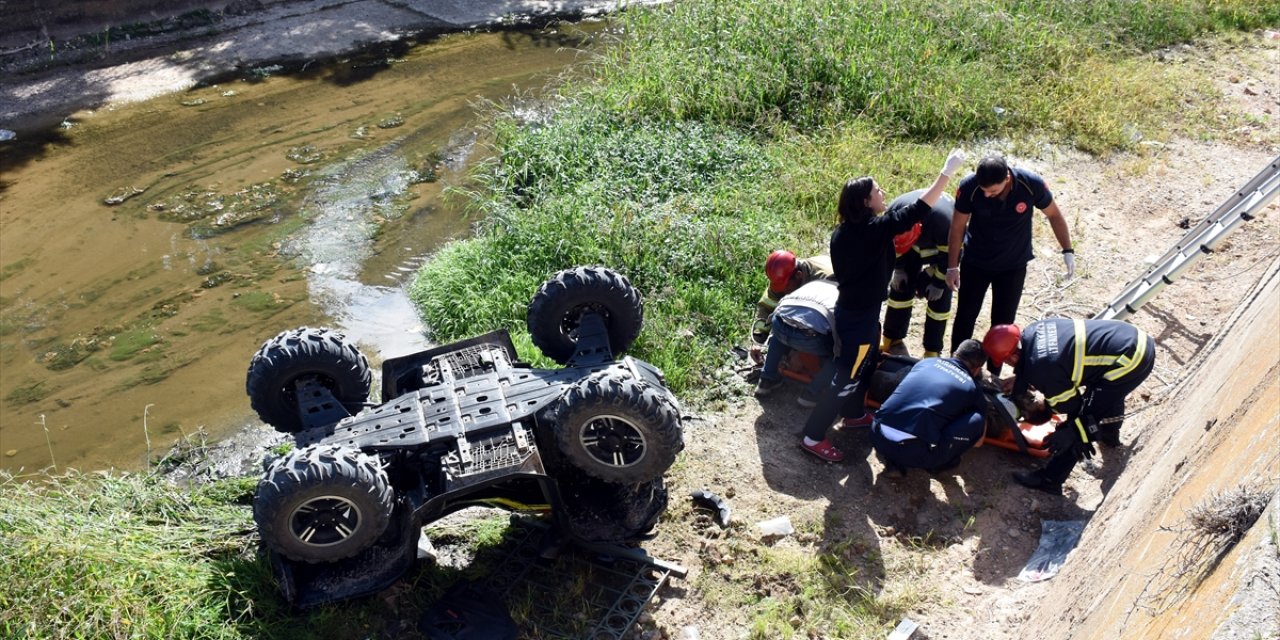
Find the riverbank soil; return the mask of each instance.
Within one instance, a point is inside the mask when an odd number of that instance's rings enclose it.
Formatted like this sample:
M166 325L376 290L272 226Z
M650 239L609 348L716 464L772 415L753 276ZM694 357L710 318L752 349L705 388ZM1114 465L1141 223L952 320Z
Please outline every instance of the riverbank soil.
M806 410L795 405L793 388L758 401L731 366L706 381L718 401L686 409L686 450L668 476L672 504L646 550L689 569L688 577L663 587L633 637L726 640L750 636L754 619L772 603L790 603L772 617L807 639L851 636L815 624L799 592L810 577L787 570L823 553L849 599L875 598L885 624L858 634L883 638L901 617L920 624L913 639L975 640L1027 638L1204 637L1277 637L1276 499L1261 524L1252 528L1192 585L1169 580L1186 509L1215 493L1254 484L1274 493L1280 470L1277 344L1280 253L1280 206L1267 206L1130 320L1155 337L1160 349L1155 372L1130 400L1119 448L1102 450L1099 461L1076 468L1061 498L1032 492L1010 482L1009 472L1037 467L1033 458L986 446L969 453L958 468L934 478L916 470L903 479L883 472L863 432L840 430L831 436L848 454L844 464L823 464L797 448ZM1047 179L1071 226L1079 264L1077 278L1067 282L1049 228L1040 218L1019 321L1025 323L1052 315L1090 317L1205 216L1273 160L1280 147L1280 49L1274 41L1247 38L1171 49L1163 60L1202 68L1224 98L1223 110L1202 136L1141 145L1142 152L1098 159L1060 148L1004 148L1000 143L969 148L971 157L998 150ZM1056 577L1038 584L1019 581L1018 574L1036 549L1044 520L1087 520L1081 542ZM731 525L722 529L686 497L704 487L725 498L733 508ZM796 532L765 538L755 524L787 515ZM1160 609L1167 590L1175 593L1174 608ZM760 637L782 637L777 627ZM63 69L61 75L96 73Z

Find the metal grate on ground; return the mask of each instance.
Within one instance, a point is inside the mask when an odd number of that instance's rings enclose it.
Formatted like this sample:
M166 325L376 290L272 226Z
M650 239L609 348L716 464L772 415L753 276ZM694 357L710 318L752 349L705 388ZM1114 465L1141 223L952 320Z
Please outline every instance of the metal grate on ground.
M653 558L641 549L604 545L566 545L549 554L543 551L548 525L528 518L513 518L511 532L516 543L509 555L484 582L488 588L502 597L514 618L520 623L527 637L553 639L621 640L665 581L672 576L683 578L686 574L684 567Z

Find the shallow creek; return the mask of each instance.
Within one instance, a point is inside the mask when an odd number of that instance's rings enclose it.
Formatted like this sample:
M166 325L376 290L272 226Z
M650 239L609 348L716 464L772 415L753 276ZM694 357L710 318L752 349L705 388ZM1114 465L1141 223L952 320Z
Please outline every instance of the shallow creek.
M268 67L251 70L242 77L139 103L77 114L51 131L26 132L0 147L0 467L16 472L56 465L58 469L139 468L181 437L201 431L219 440L255 420L243 391L246 367L257 346L280 331L305 324L341 328L376 363L424 346L423 329L402 288L436 247L467 232L461 197L443 195L485 151L475 101L533 95L584 53L603 26L581 25L566 30L452 35L414 47L387 47L322 66L291 70Z

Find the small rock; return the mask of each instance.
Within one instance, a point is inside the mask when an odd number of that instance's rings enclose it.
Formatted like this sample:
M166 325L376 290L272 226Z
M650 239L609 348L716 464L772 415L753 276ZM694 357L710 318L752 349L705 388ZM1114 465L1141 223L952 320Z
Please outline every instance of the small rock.
M798 629L803 625L803 621L801 617L797 615L793 615L789 620L790 626L794 629Z
M653 622L653 618L652 614L646 611L642 611L637 618L636 623L643 625L647 625Z
M9 457L13 457L17 455L18 451L17 449L10 449L5 452L5 456Z
M1007 535L1011 538L1016 538L1020 536L1021 532L1016 528L1011 527L1007 531Z
M975 587L966 587L962 590L967 594L972 595L983 595L983 590L979 588Z

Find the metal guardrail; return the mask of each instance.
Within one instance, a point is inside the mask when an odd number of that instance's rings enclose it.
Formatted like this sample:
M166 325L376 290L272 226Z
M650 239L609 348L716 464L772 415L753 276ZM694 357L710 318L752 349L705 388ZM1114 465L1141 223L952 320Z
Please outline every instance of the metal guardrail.
M1254 218L1257 211L1266 206L1280 194L1280 157L1277 157L1264 169L1191 230L1172 248L1154 263L1145 274L1128 284L1124 290L1103 309L1092 318L1124 320L1153 298L1166 286L1172 283L1203 256L1216 250L1227 236L1243 223Z

